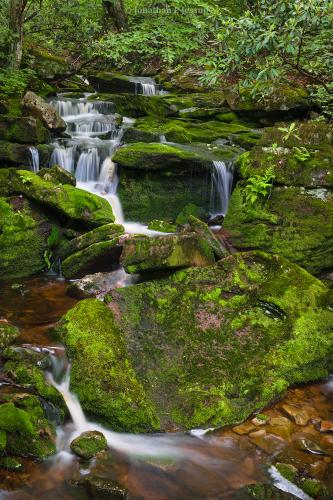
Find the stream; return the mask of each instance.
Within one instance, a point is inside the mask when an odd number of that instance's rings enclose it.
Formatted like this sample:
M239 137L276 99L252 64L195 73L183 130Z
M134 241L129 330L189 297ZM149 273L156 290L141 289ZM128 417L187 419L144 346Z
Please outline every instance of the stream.
M167 499L234 499L240 487L258 482L273 483L282 490L292 492L295 497L305 500L311 498L279 475L273 466L278 455L280 461L287 457L300 467L318 469L318 478L333 482L333 465L329 454L318 454L300 449L300 442L312 438L333 455L333 438L318 431L318 418L332 421L333 382L329 380L289 390L285 398L264 411L268 419L266 439L261 440L251 434L258 429L249 418L245 428L238 427L206 431L195 429L188 433L177 432L165 434L137 435L116 433L85 415L77 398L70 390L70 364L63 347L52 339L49 330L77 301L66 294L68 282L56 276L41 276L2 284L0 291L0 316L8 319L21 329L20 343L33 349L46 349L52 359L52 370L45 373L46 380L62 394L69 410L69 420L57 429L57 455L41 463L23 458L23 472L0 472L0 499L80 499L97 498L105 486L126 489L130 499L162 500ZM148 230L146 225L126 219L117 191L119 179L117 169L111 158L121 141L125 128L133 123L132 119L117 116L112 102L90 101L87 93L83 98L75 99L60 95L51 102L67 123L67 137L54 141L50 166L58 164L76 176L78 187L103 197L111 204L117 223L124 224L125 232L152 236L160 233ZM219 206L213 215L226 214L233 185L233 169L222 161L213 161L211 177L211 203ZM106 436L109 451L96 460L82 462L70 452L70 444L73 438L88 430L98 430ZM286 430L287 423L281 424L281 418L285 418L282 406L287 403L295 404L307 411L311 417L306 425ZM151 79L136 79L137 92L150 96L159 92ZM38 151L31 147L32 170L39 171ZM114 495L106 494L103 498L124 498ZM0 392L7 390L5 385L0 382ZM123 286L131 283L124 278ZM280 425L273 423L280 418Z

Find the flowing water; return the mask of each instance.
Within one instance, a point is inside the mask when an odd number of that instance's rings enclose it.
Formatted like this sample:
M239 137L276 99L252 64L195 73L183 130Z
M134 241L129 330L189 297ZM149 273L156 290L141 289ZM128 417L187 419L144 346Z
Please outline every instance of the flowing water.
M333 453L333 438L321 435L313 422L304 427L295 426L290 437L286 440L281 429L270 427L269 440L263 445L256 444L247 433L239 434L231 429L227 429L211 432L196 430L189 434L175 433L149 435L134 435L117 433L108 428L86 417L76 396L70 391L70 365L61 345L56 345L48 333L48 328L76 302L66 295L67 283L62 280L41 277L14 283L5 283L0 290L0 315L12 320L21 327L24 336L20 340L36 349L43 345L52 356L53 367L45 378L63 394L71 417L57 432L57 455L41 463L23 459L24 471L15 473L0 473L0 499L77 499L100 498L93 489L74 486L82 483L106 485L116 481L129 492L129 499L165 500L170 499L235 499L238 488L258 481L273 482L282 490L292 492L298 499L309 500L309 496L281 477L273 465L266 473L266 466L275 463L276 456L305 469L316 467L328 483L333 481L333 464L327 456L313 455L298 450L299 439L305 436L319 442L320 446ZM286 403L299 405L314 416L324 419L332 419L333 380L290 390L285 400L265 410L265 415L271 419L281 416L281 404ZM81 463L70 451L70 441L85 430L99 430L106 436L110 452L99 459ZM124 277L121 271L115 273L117 278ZM0 393L5 389L0 384Z
M39 153L37 148L33 147L29 147L29 149L31 156L31 163L32 171L36 173L39 171L40 162L39 159Z
M213 161L213 168L211 180L212 185L211 188L211 210L214 216L220 215L225 216L227 212L230 198L232 191L234 178L234 174L233 165L229 163L222 161Z
M137 94L141 94L145 96L149 96L158 95L166 92L164 92L160 90L160 86L156 84L155 80L151 78L147 77L131 77L130 80L131 82L135 83L135 93Z

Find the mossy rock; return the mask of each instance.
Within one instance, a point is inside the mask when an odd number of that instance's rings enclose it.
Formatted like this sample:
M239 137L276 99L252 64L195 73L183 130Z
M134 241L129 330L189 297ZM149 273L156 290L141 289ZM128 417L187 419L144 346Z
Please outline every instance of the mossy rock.
M260 99L255 99L250 95L250 91L244 91L240 92L237 85L225 89L225 94L227 102L231 110L236 112L263 111L267 112L276 111L280 111L285 112L291 110L297 110L308 111L310 107L310 99L306 90L300 87L283 84L272 89L271 94Z
M242 488L236 492L235 497L236 500L253 500L251 499L260 500L295 500L299 498L290 493L281 490L275 486L268 484L257 483L255 484L249 485Z
M302 269L281 257L258 252L249 252L230 256L209 267L183 270L166 279L138 284L113 291L106 299L107 306L94 299L81 302L65 316L59 328L59 332L72 360L72 387L86 410L104 416L113 428L135 431L147 430L149 421L153 427L190 429L197 427L214 427L241 422L254 411L262 408L282 395L291 384L313 381L328 375L333 367L333 313L326 305L328 289L319 281ZM140 399L154 416L153 420L138 410L134 411L135 421L126 418L133 408L133 380L140 389ZM114 412L115 403L121 414Z
M7 361L22 362L35 366L43 370L45 370L52 367L52 363L49 355L44 352L40 352L28 347L23 347L15 345L6 348L1 354L2 359Z
M333 196L324 190L307 190L295 187L274 187L269 199L262 204L259 199L254 205L245 204L242 186L239 184L232 194L228 210L223 226L228 235L229 243L238 250L261 249L282 255L313 273L318 274L333 267L333 255L332 251L333 239Z
M50 138L49 131L44 126L40 120L32 117L15 117L0 115L0 140L25 144L39 144L48 142Z
M76 186L76 181L75 176L60 166L58 165L53 165L52 167L46 168L41 169L38 173L39 176L45 180L52 183L66 185Z
M124 75L117 73L103 72L100 72L89 75L89 82L94 88L97 92L116 92L122 93L122 92L135 94L136 90L136 84L132 81L130 76Z
M107 449L107 442L105 436L101 432L95 431L88 431L83 433L72 441L70 446L73 453L82 458L88 460L94 457L98 453Z
M197 266L201 267L213 264L215 261L213 252L209 243L203 238L194 233L152 237L138 235L124 240L124 245L121 257L121 262L124 267L126 272L133 274L147 271L151 271L167 269L177 269L185 267Z
M55 441L55 430L53 426L49 424L45 417L44 411L39 400L36 396L25 394L20 399L16 398L15 405L13 402L5 403L0 405L0 430L6 432L6 445L5 449L6 453L21 456L26 456L43 459L56 452Z
M85 228L92 229L101 225L113 222L114 218L110 204L104 199L100 197L69 185L63 185L48 181L33 173L24 170L6 169L0 169L0 195L4 196L8 196L14 193L22 194L42 206L50 210L58 217L60 221L68 224Z
M47 218L26 199L18 197L14 197L9 199L4 198L0 198L0 280L29 276L44 270L46 266L44 258L44 253L47 248L47 237L50 231L51 225Z
M62 245L58 250L57 253L62 259L67 257L92 245L98 243L105 241L113 240L115 236L119 236L124 233L124 227L119 224L110 223L99 227L70 240Z
M164 144L150 143L135 143L130 145L119 148L114 155L112 160L120 165L120 166L143 171L162 171L185 172L191 171L194 167L209 168L212 162L194 152L186 151L177 147Z
M53 54L44 48L35 46L29 46L28 50L25 54L25 61L28 66L36 71L40 77L45 79L52 80L58 74L63 75L66 71L70 71L69 66L65 59L63 57Z
M209 173L205 168L204 172L200 167L194 167L190 175L180 175L179 173L165 172L142 172L138 170L122 169L120 173L120 180L118 188L118 194L127 220L132 221L139 221L147 224L152 220L158 220L163 213L163 219L168 222L174 223L177 217L184 207L190 204L195 204L198 208L199 213L204 216L208 216L210 201L210 177Z
M19 471L23 469L23 464L13 457L9 457L3 456L5 457L0 457L0 468L9 471Z
M276 177L275 182L289 186L320 187L333 187L333 127L324 123L305 122L297 124L295 135L286 140L282 140L286 134L278 128L288 127L286 123L265 130L260 140L250 153L246 153L238 159L237 166L242 177L246 178L256 175L262 175L268 167L273 167ZM273 149L272 144L277 144Z
M61 117L57 111L47 102L40 96L29 90L24 96L22 100L22 105L24 113L31 115L36 118L41 120L47 129L56 134L61 133L65 131L67 126L65 121Z
M188 221L192 230L199 235L199 237L205 240L210 247L217 258L222 258L227 255L227 251L223 247L220 241L216 237L207 224L190 214Z
M168 222L161 220L152 220L148 225L148 229L155 231L166 233L175 233L177 229L175 225L171 224Z
M119 264L119 260L121 253L121 247L119 244L119 238L120 234L109 237L106 241L102 241L90 245L72 254L62 262L62 271L64 276L68 279L78 278L90 273L95 272L110 271L116 268Z
M193 203L190 203L183 207L183 208L181 212L177 215L176 222L179 225L184 225L188 223L189 221L189 217L191 216L195 217L199 219L204 219L206 214L205 213L202 208L203 207L198 206Z
M159 428L159 423L156 413L133 369L126 350L125 342L116 325L112 312L102 303L94 299L88 299L81 302L65 315L57 329L59 336L66 346L71 360L71 388L77 395L84 409L93 414L105 418L115 431L129 431L134 432L155 430Z
M24 165L29 166L31 163L31 154L27 145L0 140L0 170L9 166L23 167ZM31 167L26 167L29 169Z
M13 325L12 325L5 320L0 320L0 350L4 349L14 342L20 335L20 332L18 328Z

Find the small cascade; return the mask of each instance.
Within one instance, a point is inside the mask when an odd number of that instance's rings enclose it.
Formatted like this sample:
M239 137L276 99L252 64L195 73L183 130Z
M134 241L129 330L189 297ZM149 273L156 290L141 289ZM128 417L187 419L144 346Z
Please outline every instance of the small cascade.
M98 178L99 172L100 159L97 146L96 147L88 150L89 151L82 152L79 158L76 169L76 177L79 182L87 182L96 180Z
M225 216L227 212L230 198L232 192L234 173L233 166L222 161L213 161L213 169L211 179L211 207L214 212L213 216L214 215L221 215Z
M141 94L146 96L150 96L157 95L160 93L159 88L154 79L147 77L133 77L129 80L134 83L135 83L135 93L137 94Z
M40 165L39 156L39 152L37 148L33 147L29 147L29 149L31 156L31 164L33 172L38 172L39 170Z
M109 447L132 457L154 459L166 458L179 459L189 459L199 463L204 461L204 458L199 451L188 450L183 445L185 440L192 442L193 437L187 436L183 436L181 440L174 439L173 434L156 436L125 434L117 433L109 430L96 423L90 421L86 418L79 401L77 397L70 389L70 365L66 357L63 353L51 354L52 364L52 372L46 372L46 380L61 393L67 406L72 420L72 424L58 430L57 435L58 435L57 444L58 456L68 460L68 455L70 452L70 444L72 440L83 432L90 431L98 431L103 433L106 438Z

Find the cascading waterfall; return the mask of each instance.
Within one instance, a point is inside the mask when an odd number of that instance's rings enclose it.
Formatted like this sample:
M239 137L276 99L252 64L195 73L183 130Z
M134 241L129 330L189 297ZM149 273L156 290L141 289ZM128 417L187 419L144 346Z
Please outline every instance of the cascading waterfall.
M114 150L120 143L123 134L124 128L134 121L124 116L121 127L116 125L116 118L114 114L114 105L111 103L87 100L88 95L80 99L70 99L60 95L58 99L54 99L50 102L63 118L67 124L66 133L71 137L67 139L60 139L53 144L54 148L50 160L50 166L57 164L74 174L77 180L77 186L107 199L112 206L116 222L124 225L127 232L140 234L155 235L160 233L148 230L146 226L138 223L125 222L120 200L117 195L118 179L116 168L111 159ZM147 84L153 85L148 82L143 82Z
M134 83L135 83L135 93L137 94L141 94L147 96L151 96L160 94L159 87L154 80L154 79L147 77L133 77L129 80Z
M222 161L213 161L213 169L211 179L211 206L214 211L214 215L220 215L225 216L227 212L230 198L232 191L234 175L233 165L229 164Z
M33 147L29 147L29 149L31 156L31 164L33 172L38 172L39 170L40 163L39 158L39 152L37 148Z

